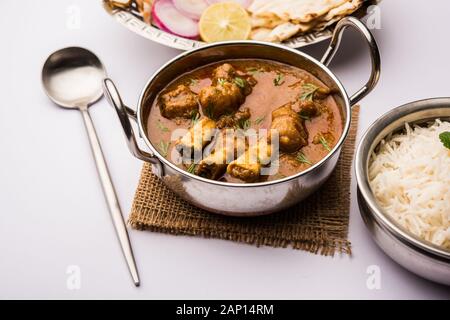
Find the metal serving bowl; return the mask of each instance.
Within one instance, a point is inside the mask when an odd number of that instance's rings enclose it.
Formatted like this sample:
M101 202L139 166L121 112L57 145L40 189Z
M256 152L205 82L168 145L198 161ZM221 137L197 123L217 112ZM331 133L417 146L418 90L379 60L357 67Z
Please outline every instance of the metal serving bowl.
M163 45L181 50L191 50L207 44L202 41L189 39L174 35L159 29L150 24L144 22L142 17L134 2L130 7L124 8L111 6L110 0L102 0L104 9L118 22L125 27L140 36ZM333 33L334 25L320 31L315 31L302 35L294 37L283 42L283 44L291 48L298 48L314 44L331 38ZM366 0L358 10L351 15L358 18L363 18L373 13L374 7L382 0Z
M320 62L302 52L279 45L268 43L249 41L241 41L217 43L180 54L159 69L149 80L142 91L136 112L124 105L116 88L110 78L104 81L105 94L110 102L116 109L125 133L130 151L138 158L151 163L155 174L172 190L191 203L212 212L237 216L250 216L266 214L281 210L298 203L320 187L331 174L338 160L341 148L350 128L351 107L370 92L378 81L380 69L380 58L377 45L371 33L360 21L354 18L345 18L338 23L329 47ZM337 144L325 158L304 172L275 181L244 184L221 182L203 178L180 169L162 156L147 137L147 119L155 97L172 80L184 73L204 65L228 59L242 59L265 59L280 62L301 68L313 74L335 91L334 98L341 107L344 121L344 131ZM347 27L352 27L358 30L369 45L372 57L372 73L368 82L350 98L339 80L327 67L338 48L342 34ZM129 118L136 120L140 135L150 150L148 153L139 148Z
M373 124L362 137L356 153L355 162L356 177L358 186L358 202L363 220L370 231L375 241L388 256L407 269L427 279L450 286L450 251L444 249L421 239L406 230L383 212L382 208L378 205L369 185L368 174L368 166L371 154L383 138L393 132L403 129L406 122L411 123L424 123L437 118L450 120L450 98L435 98L409 103L394 109L384 115Z

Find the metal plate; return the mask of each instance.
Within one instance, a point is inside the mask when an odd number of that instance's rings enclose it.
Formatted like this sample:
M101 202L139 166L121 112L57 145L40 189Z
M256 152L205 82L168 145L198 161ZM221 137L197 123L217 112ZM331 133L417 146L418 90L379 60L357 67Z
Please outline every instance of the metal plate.
M116 19L119 23L135 33L143 37L166 46L182 50L190 50L206 44L205 42L183 38L166 32L144 22L139 12L133 7L127 10L118 8L111 9L109 5L103 0L103 6L108 13ZM334 25L320 31L310 33L293 38L282 43L292 48L298 48L317 43L325 40L331 38L334 27ZM352 15L359 18L362 18L366 16L368 7L378 4L381 0L370 0L364 2L363 6Z

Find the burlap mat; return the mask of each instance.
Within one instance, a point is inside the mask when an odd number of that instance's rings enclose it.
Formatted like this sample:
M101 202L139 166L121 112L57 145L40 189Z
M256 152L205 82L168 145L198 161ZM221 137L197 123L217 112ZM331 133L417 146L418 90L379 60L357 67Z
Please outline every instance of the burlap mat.
M320 190L298 205L285 211L266 216L249 218L233 218L210 213L191 205L180 198L171 191L152 173L150 164L144 164L132 207L129 223L133 228L141 230L147 229L153 231L181 235L202 236L242 242L259 246L263 245L275 247L290 247L326 255L333 255L337 252L351 254L351 245L347 238L348 230L350 203L350 186L351 168L355 144L359 112L359 107L354 107L351 128L347 139L343 147L336 169L330 178Z

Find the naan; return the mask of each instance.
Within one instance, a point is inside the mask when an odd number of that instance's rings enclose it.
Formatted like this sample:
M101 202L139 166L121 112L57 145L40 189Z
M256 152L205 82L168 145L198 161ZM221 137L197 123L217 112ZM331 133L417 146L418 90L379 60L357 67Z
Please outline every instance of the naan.
M301 28L300 25L287 22L287 23L280 25L273 29L266 40L266 41L275 42L280 42L291 37L299 32Z
M279 25L287 22L276 17L259 17L251 16L251 22L252 28L262 28L260 27L267 28L274 28Z
M253 30L250 36L251 39L258 40L276 42L281 42L301 33L305 33L313 31L320 31L335 23L341 19L357 10L365 0L254 0L248 9L251 14L252 26Z
M277 17L282 20L289 21L294 21L300 23L307 23L317 18L326 14L331 10L344 4L350 0L254 0L247 10L255 17Z
M319 31L324 29L340 20L344 17L349 15L359 9L364 0L353 0L338 7L331 10L327 13L319 24L315 28L315 30Z
M253 28L250 34L250 38L251 40L262 41L268 41L269 36L273 29L271 28L267 28L262 27L258 28Z

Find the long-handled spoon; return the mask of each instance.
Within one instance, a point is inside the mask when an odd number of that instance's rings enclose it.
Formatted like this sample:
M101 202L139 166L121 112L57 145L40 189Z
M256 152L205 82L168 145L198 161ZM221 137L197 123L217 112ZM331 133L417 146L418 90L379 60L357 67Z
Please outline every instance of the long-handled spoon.
M69 47L57 51L50 55L43 66L42 75L42 82L46 93L53 102L61 107L69 109L77 109L81 112L89 138L104 193L119 241L131 275L135 285L139 286L140 282L130 242L117 197L102 151L93 123L87 108L100 99L103 95L102 84L103 79L106 78L106 72L100 60L91 52L85 49L77 47Z

